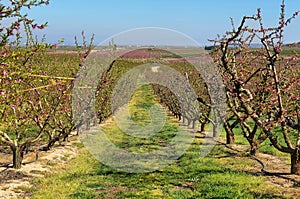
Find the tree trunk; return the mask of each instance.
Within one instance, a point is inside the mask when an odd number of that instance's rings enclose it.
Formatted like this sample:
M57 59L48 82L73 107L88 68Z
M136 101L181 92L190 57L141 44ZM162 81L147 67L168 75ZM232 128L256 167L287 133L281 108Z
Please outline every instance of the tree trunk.
M224 121L224 126L226 133L226 144L234 144L235 142L234 134L232 130L229 126L228 122L226 121Z
M232 131L228 132L226 132L226 144L234 144L235 143L235 139L234 135Z
M293 174L300 175L300 148L298 147L296 147L294 151L295 152L291 154L291 173Z
M200 130L200 132L204 132L205 130L206 122L202 122L204 123L201 123Z
M187 126L190 130L191 126L191 119L188 118L187 120L188 120Z
M86 122L86 129L87 131L90 130L91 123L89 118Z
M80 127L77 127L76 130L77 134L76 132L76 135L79 136L81 132L80 130ZM101 121L100 122L101 124Z
M192 129L195 129L195 126L196 120L193 120L192 123Z
M21 167L22 162L23 158L23 154L22 156L23 151L19 148L21 147L15 146L11 146L11 149L13 153L13 168L16 169L20 169Z
M181 120L181 114L178 114L178 118L180 122Z
M56 139L51 139L53 140L49 140L47 146L45 147L45 151L48 151L52 149L54 145L58 140Z
M69 136L69 133L68 133L64 135L63 140L64 142L68 142L69 138L68 140Z
M49 140L47 145L46 150L47 151L51 150L55 144L55 143L60 141L62 136L60 135L56 135L58 136L52 137L53 138Z
M214 108L213 111L213 123L212 121L213 129L213 137L215 137L219 136L219 129L218 129L220 122L218 116L218 114Z
M250 155L251 155L255 156L258 148L257 144L253 141L250 143Z
M218 128L217 124L213 124L213 137L217 137L218 135Z

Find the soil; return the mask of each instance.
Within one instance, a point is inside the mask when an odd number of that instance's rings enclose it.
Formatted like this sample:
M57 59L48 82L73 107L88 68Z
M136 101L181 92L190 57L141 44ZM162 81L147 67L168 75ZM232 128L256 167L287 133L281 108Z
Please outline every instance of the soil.
M245 156L245 151L247 151L249 147L240 145L231 145L226 147L231 150L237 154L236 156L233 156L233 158L251 158L254 162L254 166L245 166L241 169L240 167L238 170L242 170L255 175L262 176L266 177L267 181L271 186L275 186L279 190L283 197L290 198L300 198L300 175L294 175L289 173L290 169L290 163L288 158L281 157L262 153L258 153L254 156Z
M78 153L78 147L74 146L74 143L79 143L79 138L74 136L69 139L69 142L63 143L65 144L61 146L56 144L50 151L39 151L38 156L38 161L35 161L36 157L36 153L34 152L28 153L24 158L22 168L18 170L12 169L10 163L12 158L10 154L2 153L0 151L0 199L4 199L26 197L30 197L26 193L26 188L31 188L31 181L33 177L43 177L47 173L54 169L56 165L62 164L66 164L70 160L75 157Z

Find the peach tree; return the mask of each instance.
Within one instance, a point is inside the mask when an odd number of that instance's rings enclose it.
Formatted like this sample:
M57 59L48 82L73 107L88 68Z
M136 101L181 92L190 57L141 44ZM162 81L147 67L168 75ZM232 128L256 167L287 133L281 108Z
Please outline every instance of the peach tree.
M11 148L13 155L13 167L19 169L21 165L25 148L41 139L52 114L52 112L47 112L44 107L43 102L47 95L46 91L38 91L37 89L46 83L34 76L34 69L30 61L39 54L45 51L50 45L46 44L43 39L39 41L33 37L32 29L44 29L48 23L38 24L33 20L29 18L27 14L22 14L21 10L27 9L45 4L49 4L49 0L26 0L18 1L10 0L5 4L1 2L0 7L0 34L1 38L0 45L0 51L1 55L0 62L1 66L0 73L1 78L0 82L0 141ZM22 38L22 33L25 33L26 38ZM22 42L27 42L23 46ZM56 108L52 107L54 112Z
M285 2L283 1L281 7L281 12L278 25L274 27L264 27L260 8L255 16L245 16L237 28L233 25L233 29L223 36L213 40L215 47L212 54L223 76L229 108L226 119L231 118L240 125L243 133L250 145L250 151L253 156L261 143L268 139L275 148L282 152L290 154L291 158L291 173L300 174L300 158L299 100L299 80L300 76L299 57L295 54L291 56L284 56L283 46L284 30L298 14L298 10L290 18L286 18L285 13ZM250 48L255 41L260 42L260 47L255 49Z

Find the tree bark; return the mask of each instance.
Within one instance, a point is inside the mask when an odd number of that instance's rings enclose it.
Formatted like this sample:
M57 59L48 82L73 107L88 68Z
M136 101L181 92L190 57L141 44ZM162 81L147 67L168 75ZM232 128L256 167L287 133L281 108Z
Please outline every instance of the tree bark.
M226 144L234 144L235 142L235 138L233 132L232 131L230 132L226 132Z
M224 126L226 133L226 144L233 144L235 143L235 139L234 134L228 123L228 121L224 121Z
M213 124L213 137L217 137L218 135L218 128L217 124Z
M251 155L255 156L258 148L257 144L254 142L253 141L250 145L250 155Z
M192 123L192 129L195 129L195 126L196 120L193 120Z
M47 151L51 150L53 147L55 143L59 141L59 138L57 137L54 138L48 141L47 147L44 149Z
M204 132L205 130L206 122L202 122L204 123L201 123L200 130L200 132Z
M185 123L186 120L184 116L182 118L182 125L183 123L182 127L183 125L184 127Z
M298 147L296 147L294 151L295 152L291 154L291 173L293 174L300 175L300 148Z
M15 146L11 146L11 149L13 153L13 168L16 169L20 169L21 167L21 166L23 159L23 154L22 156L23 150L22 152L21 147Z

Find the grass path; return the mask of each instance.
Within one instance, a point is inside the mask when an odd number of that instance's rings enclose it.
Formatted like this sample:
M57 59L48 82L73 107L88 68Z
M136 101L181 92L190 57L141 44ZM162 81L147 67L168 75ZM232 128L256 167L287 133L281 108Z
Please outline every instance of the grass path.
M202 198L285 198L281 195L280 190L276 188L265 181L265 177L257 176L247 172L239 171L255 164L252 160L244 158L235 158L236 153L222 146L216 146L210 154L204 158L199 158L199 151L201 146L202 140L197 138L182 157L169 166L154 172L148 173L129 173L118 171L100 163L91 156L84 146L81 147L80 154L66 165L60 166L52 173L43 178L38 178L34 180L34 187L27 191L33 193L32 198L124 198ZM165 125L158 134L150 138L145 139L139 138L133 138L121 132L113 120L103 126L108 137L118 146L130 151L142 152L154 150L166 144L174 135L178 127L178 123L174 118L168 117ZM145 125L149 124L148 108L156 103L149 86L146 85L139 88L134 95L129 107L134 120L141 125Z

